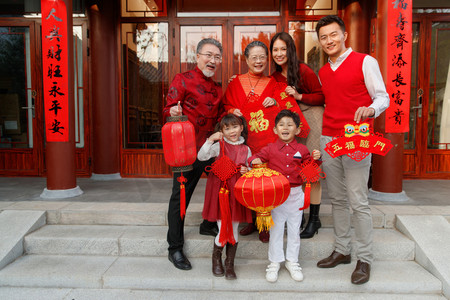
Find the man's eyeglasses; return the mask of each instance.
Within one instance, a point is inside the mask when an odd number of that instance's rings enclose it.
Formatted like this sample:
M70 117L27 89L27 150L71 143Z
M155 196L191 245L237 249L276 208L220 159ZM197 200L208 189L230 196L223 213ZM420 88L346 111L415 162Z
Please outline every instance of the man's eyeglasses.
M218 55L214 55L210 53L199 53L197 54L205 56L208 60L212 60L210 59L214 58L214 61L221 62L222 62L222 56Z
M261 61L265 61L267 58L267 56L266 55L263 55L259 56L253 56L249 57L249 60L253 62L255 62L259 60Z

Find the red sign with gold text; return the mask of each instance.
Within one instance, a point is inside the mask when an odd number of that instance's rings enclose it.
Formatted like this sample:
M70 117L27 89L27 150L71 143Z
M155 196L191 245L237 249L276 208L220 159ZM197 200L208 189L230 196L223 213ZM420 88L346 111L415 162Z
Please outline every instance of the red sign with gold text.
M67 16L66 5L63 1L57 0L41 0L42 26L43 81L46 137L46 142L67 142L69 137L69 130L68 75L68 39Z
M390 105L386 112L386 132L400 133L409 131L409 119L410 99L411 77L412 49L412 0L388 0L388 21L387 38L388 42L387 59L387 80L386 78L387 91L390 97Z
M361 124L346 124L344 127L344 135L340 136L334 137L332 141L326 144L325 151L333 158L343 155L346 155L356 161L360 161L367 157L371 153L381 155L383 156L387 154L393 146L390 140L385 138L380 133L373 133L368 123L363 123Z

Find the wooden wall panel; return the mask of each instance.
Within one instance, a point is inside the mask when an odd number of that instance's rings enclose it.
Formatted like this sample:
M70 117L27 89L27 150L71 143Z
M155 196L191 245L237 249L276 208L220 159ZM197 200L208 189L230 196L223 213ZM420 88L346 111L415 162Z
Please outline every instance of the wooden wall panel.
M0 174L3 175L13 176L16 175L33 175L37 172L32 150L28 151L22 149L17 151L8 151L0 152Z
M448 174L450 178L450 154L443 154L442 152L438 154L428 154L426 158L427 164L426 162L425 170L426 168L426 173L448 173Z
M121 177L171 177L172 173L170 167L165 162L164 158L163 151L151 150L124 150L121 156L122 158Z
M410 153L404 153L403 162L403 169L404 175L409 174L414 174L416 171L416 161L414 153L408 154Z

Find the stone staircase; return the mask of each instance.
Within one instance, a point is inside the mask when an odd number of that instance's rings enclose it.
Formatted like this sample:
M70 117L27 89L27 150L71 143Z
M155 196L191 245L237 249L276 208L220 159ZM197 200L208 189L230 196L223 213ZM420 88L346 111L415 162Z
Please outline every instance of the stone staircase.
M201 221L201 205L189 206L185 230L185 252L194 267L191 271L182 271L174 268L167 258L166 227L166 205L152 204L149 211L138 210L129 203L112 210L92 210L87 203L83 209L76 210L72 208L43 211L45 223L37 211L25 216L29 211L3 211L0 215L0 226L18 218L14 214L20 215L30 223L33 217L43 226L29 225L31 233L23 229L22 238L16 243L23 247L23 254L13 260L0 271L0 299L212 299L270 299L413 299L444 299L443 282L416 262L416 243L394 228L385 228L386 220L380 215L374 213L374 251L375 261L372 266L371 281L359 287L350 283L350 276L355 266L355 261L348 265L341 265L332 269L318 269L315 263L330 254L333 249L333 234L329 207L325 207L321 218L324 226L315 237L301 242L300 262L305 276L304 282L293 282L284 266L280 269L279 280L275 283L268 283L265 279L268 245L260 242L255 234L245 237L240 236L236 262L238 280L230 281L212 276L211 269L211 257L213 237L198 235L198 225ZM4 247L0 243L0 254Z

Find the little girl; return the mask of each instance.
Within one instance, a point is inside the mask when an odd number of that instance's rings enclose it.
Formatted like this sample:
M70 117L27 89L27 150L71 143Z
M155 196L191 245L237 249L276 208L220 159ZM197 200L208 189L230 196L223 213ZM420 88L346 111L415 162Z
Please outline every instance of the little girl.
M245 143L245 139L247 131L245 120L232 114L228 114L221 119L220 123L216 127L217 132L210 136L199 151L198 158L201 161L205 161L213 157L219 157L224 154L230 158L236 165L240 167L240 172L236 173L226 181L229 191L229 211L231 215L232 227L232 242L226 242L226 249L225 270L222 264L222 253L225 243L219 243L219 238L223 232L222 223L222 214L220 208L219 197L222 181L212 172L209 173L207 181L204 206L202 215L204 220L213 221L217 221L219 232L215 238L212 259L212 271L214 276L224 276L228 279L236 279L236 275L234 271L234 260L237 248L238 240L238 227L240 222L252 222L251 211L243 206L235 199L234 192L234 185L241 175L248 171L247 164L247 160L251 155L250 149ZM216 141L221 141L223 138L223 142L219 143ZM223 149L225 153L220 153Z

